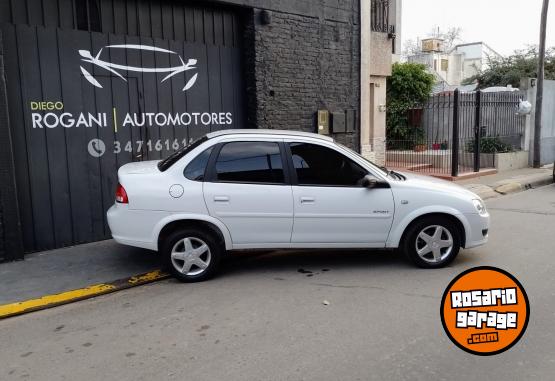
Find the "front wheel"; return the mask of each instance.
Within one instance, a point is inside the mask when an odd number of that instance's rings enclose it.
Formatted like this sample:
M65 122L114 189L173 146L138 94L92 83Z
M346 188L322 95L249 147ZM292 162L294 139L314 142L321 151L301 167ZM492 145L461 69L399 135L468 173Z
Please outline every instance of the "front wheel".
M402 249L404 253L413 263L422 268L439 268L444 267L451 263L459 253L461 245L461 241L457 227L449 219L438 217L430 217L422 219L411 226L405 235L402 245Z
M163 244L161 252L163 256L166 267L174 277L184 282L198 282L206 280L214 276L218 269L223 250L222 246L213 235L202 230L194 229L183 229L175 232L168 236Z

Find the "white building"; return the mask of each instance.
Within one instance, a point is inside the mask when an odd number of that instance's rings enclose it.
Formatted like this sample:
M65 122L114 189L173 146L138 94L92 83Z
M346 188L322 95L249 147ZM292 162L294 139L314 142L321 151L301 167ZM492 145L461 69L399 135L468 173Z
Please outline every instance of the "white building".
M445 49L443 40L439 38L431 38L422 40L421 49L420 53L407 57L407 61L419 63L426 65L433 74L436 75L438 85L436 90L441 91L449 90L461 86L463 81L476 75L486 68L490 58L500 57L500 55L483 42L479 42L460 44L455 46L450 49Z

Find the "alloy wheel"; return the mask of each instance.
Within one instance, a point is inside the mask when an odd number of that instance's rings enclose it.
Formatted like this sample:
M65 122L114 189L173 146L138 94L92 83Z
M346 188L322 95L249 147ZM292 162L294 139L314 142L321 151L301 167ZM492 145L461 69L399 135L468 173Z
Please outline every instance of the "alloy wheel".
M447 259L453 250L453 237L450 231L445 227L438 225L432 225L421 230L417 237L415 245L416 245L416 252L420 258L429 263L439 263Z
M191 276L196 276L202 274L209 267L211 259L211 254L209 246L201 239L194 237L187 237L176 242L171 251L171 260L172 264L177 271L184 275Z

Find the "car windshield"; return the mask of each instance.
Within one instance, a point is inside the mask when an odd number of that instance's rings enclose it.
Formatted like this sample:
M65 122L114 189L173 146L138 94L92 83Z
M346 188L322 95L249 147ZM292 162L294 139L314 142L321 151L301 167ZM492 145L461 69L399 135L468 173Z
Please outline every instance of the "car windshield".
M167 158L163 160L158 163L158 169L162 172L164 172L172 166L183 157L197 147L208 140L207 136L203 136L203 137L195 141L191 144L175 152Z
M386 167L377 165L371 161L355 151L341 144L336 142L335 144L336 144L342 148L354 154L363 159L372 165L372 167L379 171L386 176L389 176L390 172Z

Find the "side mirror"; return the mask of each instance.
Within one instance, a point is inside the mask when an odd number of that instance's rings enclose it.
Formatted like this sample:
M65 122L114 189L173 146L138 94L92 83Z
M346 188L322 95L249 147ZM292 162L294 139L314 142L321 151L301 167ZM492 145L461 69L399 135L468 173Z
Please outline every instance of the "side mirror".
M379 183L379 181L375 178L369 175L366 175L362 180L362 186L368 189L373 189L377 187Z

